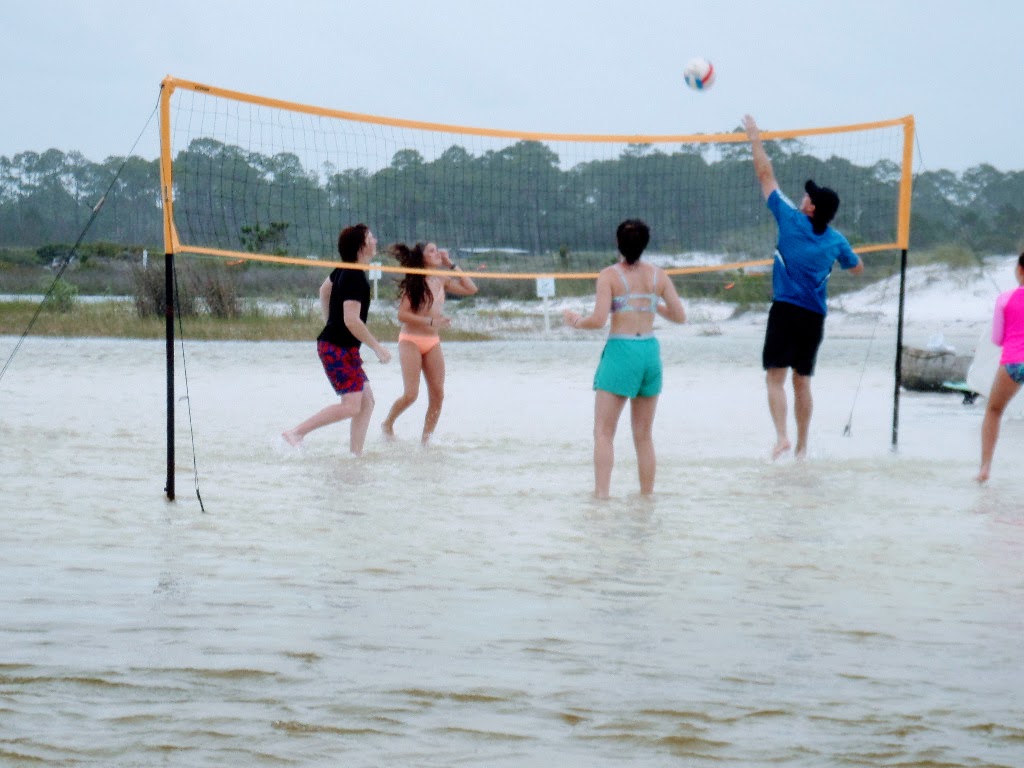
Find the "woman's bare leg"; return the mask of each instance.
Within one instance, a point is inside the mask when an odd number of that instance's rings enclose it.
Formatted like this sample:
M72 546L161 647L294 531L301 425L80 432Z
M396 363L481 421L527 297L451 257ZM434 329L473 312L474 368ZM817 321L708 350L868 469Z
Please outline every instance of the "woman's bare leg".
M981 462L978 474L976 478L979 483L986 482L990 476L992 459L998 438L1003 414L1007 405L1022 386L1013 381L1002 365L996 373L988 400L981 430Z
M445 360L440 343L422 356L422 370L427 387L428 403L421 440L424 446L428 443L436 428L442 409L444 397L444 387L446 371Z
M631 401L631 421L633 440L637 456L640 490L642 495L651 495L654 491L656 468L656 459L653 438L653 425L658 399L657 395L652 397L637 397Z
M627 399L602 390L597 390L595 394L594 446L593 455L595 479L595 497L602 499L608 498L610 493L610 479L614 462L614 438L618 421Z
M390 438L394 437L394 424L397 418L415 402L418 396L420 376L422 367L422 357L417 346L411 342L403 341L398 344L403 383L403 393L394 402L381 427L386 437Z

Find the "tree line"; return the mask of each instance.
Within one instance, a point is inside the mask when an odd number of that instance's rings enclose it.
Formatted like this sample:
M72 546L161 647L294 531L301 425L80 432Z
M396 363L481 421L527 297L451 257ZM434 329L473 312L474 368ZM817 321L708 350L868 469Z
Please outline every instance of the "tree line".
M770 245L773 226L753 178L748 144L727 145L714 152L687 145L672 153L646 145L629 145L618 158L586 161L566 170L550 146L526 140L475 156L455 144L430 161L411 148L395 152L389 165L373 172L363 169L305 168L295 154L262 155L210 139L196 139L174 159L176 222L183 241L228 249L330 258L339 225L363 220L372 225L382 243L429 238L459 248L490 246L565 259L568 252L609 249L610 234L621 219L637 215L654 224L654 246L663 251L704 250L721 253L744 253L755 243L761 257ZM0 247L36 248L74 242L115 175L117 179L87 239L148 248L156 252L163 247L159 161L113 156L97 164L77 152L51 150L0 156ZM912 249L955 243L982 254L1020 250L1024 212L1024 171L1003 172L985 163L960 173L944 170L923 172L914 178L911 230ZM863 168L837 157L824 159L807 154L796 141L771 144L776 173L785 191L797 194L808 176L838 187L844 203L836 223L854 244L891 239L900 168L885 160ZM867 210L882 210L886 215L866 215Z

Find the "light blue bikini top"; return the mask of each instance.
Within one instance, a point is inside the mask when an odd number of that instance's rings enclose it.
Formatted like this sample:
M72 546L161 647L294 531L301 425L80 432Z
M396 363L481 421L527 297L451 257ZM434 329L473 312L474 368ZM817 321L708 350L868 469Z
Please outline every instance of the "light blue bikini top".
M659 297L653 293L632 293L624 272L619 263L614 266L621 279L626 292L622 295L612 297L611 313L626 312L643 312L656 313ZM639 300L646 301L646 305L642 304L636 305L631 303Z

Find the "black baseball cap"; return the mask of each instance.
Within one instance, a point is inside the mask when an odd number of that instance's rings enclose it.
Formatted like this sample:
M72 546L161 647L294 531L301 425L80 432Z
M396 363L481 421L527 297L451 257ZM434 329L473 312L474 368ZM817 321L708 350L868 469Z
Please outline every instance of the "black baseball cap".
M815 208L813 219L816 224L820 224L822 229L833 219L839 207L840 201L838 194L830 188L817 185L814 181L809 179L805 184L805 190Z

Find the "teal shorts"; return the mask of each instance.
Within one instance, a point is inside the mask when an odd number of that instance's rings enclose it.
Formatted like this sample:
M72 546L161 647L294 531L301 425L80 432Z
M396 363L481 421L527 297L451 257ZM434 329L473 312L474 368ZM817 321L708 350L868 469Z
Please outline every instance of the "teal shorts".
M657 396L662 390L662 368L659 343L656 338L648 336L639 338L625 337L609 337L594 378L593 388L628 398Z

